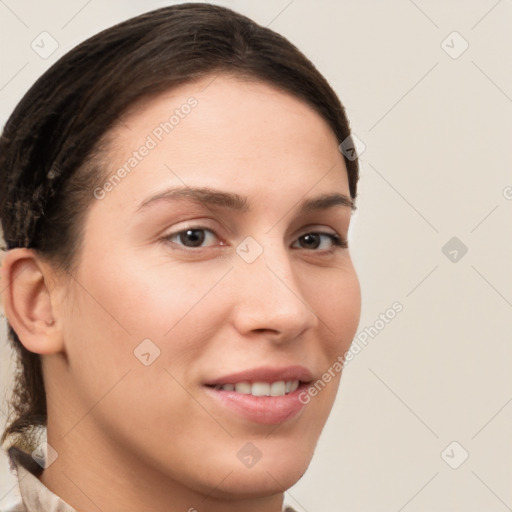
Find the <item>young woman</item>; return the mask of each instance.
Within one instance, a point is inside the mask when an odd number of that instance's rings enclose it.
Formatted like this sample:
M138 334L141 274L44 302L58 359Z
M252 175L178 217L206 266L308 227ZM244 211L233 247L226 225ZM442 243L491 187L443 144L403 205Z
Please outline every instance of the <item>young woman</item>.
M205 4L179 4L141 15L94 36L65 55L33 85L7 122L0 143L0 216L7 250L2 263L3 304L19 366L3 441L17 475L22 500L12 511L240 511L277 512L283 508L283 493L304 474L334 401L341 373L342 359L355 334L360 314L360 289L346 244L358 179L357 158L345 157L338 147L351 136L346 115L335 93L309 60L283 37L226 8Z

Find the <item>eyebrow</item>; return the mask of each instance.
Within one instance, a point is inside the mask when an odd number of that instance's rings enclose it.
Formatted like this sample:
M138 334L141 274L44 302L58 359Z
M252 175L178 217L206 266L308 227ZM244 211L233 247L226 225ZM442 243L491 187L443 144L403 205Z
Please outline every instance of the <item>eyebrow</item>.
M217 206L242 212L246 212L250 210L250 206L247 197L231 192L225 192L207 187L178 187L165 190L143 201L136 210L139 211L144 210L148 207L161 201L170 202L184 198L189 199L198 204L205 204L213 206ZM326 193L314 198L307 199L300 202L298 207L299 213L303 213L328 209L335 206L343 206L355 210L355 205L353 200L347 195L338 193Z

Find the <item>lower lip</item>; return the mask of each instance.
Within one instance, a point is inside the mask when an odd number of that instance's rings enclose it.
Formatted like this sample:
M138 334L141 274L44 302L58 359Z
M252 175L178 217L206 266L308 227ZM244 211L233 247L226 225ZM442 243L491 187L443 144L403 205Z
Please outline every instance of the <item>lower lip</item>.
M206 387L207 392L224 406L252 422L263 424L278 424L297 417L303 409L305 405L299 400L299 396L302 391L307 388L307 384L302 383L295 391L283 396L254 396L250 394L239 393L235 391L219 390L210 387Z

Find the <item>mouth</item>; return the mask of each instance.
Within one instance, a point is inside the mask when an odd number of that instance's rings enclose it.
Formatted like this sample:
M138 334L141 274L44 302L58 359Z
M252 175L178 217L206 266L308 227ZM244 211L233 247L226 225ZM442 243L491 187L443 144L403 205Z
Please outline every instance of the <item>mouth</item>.
M206 390L217 406L222 408L224 413L234 414L238 417L253 423L268 424L276 424L296 418L306 405L299 400L299 395L302 390L307 388L313 379L310 371L300 366L293 366L279 369L261 368L240 372L209 381L204 384Z
M267 382L238 382L235 384L218 384L212 387L216 390L233 391L243 394L248 394L254 396L271 396L275 397L280 396L284 396L297 390L300 384L299 380L282 380L269 383Z

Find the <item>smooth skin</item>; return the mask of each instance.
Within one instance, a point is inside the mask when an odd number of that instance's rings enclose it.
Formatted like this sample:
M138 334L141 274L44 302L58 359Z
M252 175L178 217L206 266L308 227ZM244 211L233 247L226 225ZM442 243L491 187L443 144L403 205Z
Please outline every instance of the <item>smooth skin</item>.
M265 83L221 75L186 84L134 106L109 134L108 177L115 173L174 110L193 97L199 102L103 199L93 199L85 220L84 238L75 273L60 275L32 249L13 249L6 254L3 265L5 313L27 349L41 355L48 403L48 441L59 456L42 474L41 482L80 512L107 511L280 512L284 492L304 474L334 401L339 383L340 373L296 416L275 426L252 422L221 405L208 394L204 382L233 372L258 367L306 366L317 380L347 350L356 331L360 314L360 288L348 249L333 243L332 235L347 239L352 209L344 204L298 213L302 201L334 193L349 197L347 171L335 135L320 115L302 101ZM246 208L236 209L229 204L197 202L189 195L142 204L171 187L201 187L245 197ZM142 341L149 339L161 352L147 367L133 354ZM259 449L262 459L248 469L236 455L248 441ZM249 251L263 250L250 264L236 250L250 235Z

